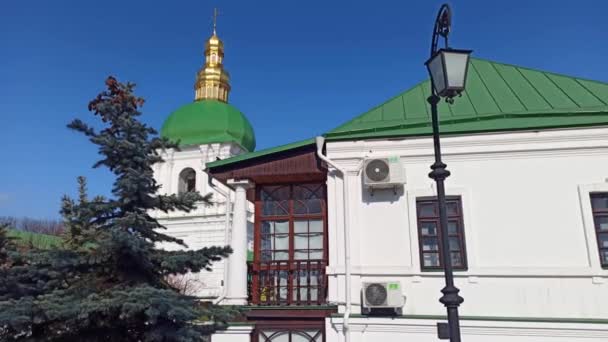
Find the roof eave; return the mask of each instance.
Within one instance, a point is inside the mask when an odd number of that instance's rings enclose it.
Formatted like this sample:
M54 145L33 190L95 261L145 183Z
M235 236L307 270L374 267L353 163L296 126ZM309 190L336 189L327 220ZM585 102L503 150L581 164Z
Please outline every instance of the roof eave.
M283 153L287 152L311 145L315 143L314 139L311 138L287 144L247 153L239 155L229 158L208 163L206 165L205 171L212 172L216 169L223 167L234 166L235 164L254 161L260 158L268 157L279 153Z

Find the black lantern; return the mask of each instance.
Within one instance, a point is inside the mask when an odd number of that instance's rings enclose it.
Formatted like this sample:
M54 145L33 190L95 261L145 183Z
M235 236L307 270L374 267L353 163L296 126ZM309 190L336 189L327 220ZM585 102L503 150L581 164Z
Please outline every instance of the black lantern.
M437 95L441 97L451 98L458 95L464 90L466 81L469 62L469 57L472 50L458 50L449 48L439 50L425 63L427 67L433 86Z

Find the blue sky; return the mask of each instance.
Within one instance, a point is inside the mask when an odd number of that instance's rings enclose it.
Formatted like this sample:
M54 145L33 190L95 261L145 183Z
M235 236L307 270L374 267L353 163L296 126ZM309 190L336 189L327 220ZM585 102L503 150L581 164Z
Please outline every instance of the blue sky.
M213 7L220 7L218 33L225 43L226 66L232 76L231 102L247 115L255 129L259 149L310 137L324 132L417 83L426 77L423 63L428 56L432 24L441 1L316 1L124 1L29 0L25 1L2 1L0 5L0 140L2 151L0 174L0 216L5 215L57 218L61 195L75 193L77 175L87 175L91 194L109 194L112 177L107 171L90 169L97 157L95 148L83 137L64 128L75 116L91 121L92 117L86 110L87 102L101 90L106 76L112 75L138 84L137 93L147 99L142 119L158 129L171 111L193 100L193 85L195 73L203 62L203 43L210 33ZM528 0L495 1L483 0L452 0L454 21L451 42L452 47L473 49L475 56L539 69L608 82L606 24L607 0L550 1Z

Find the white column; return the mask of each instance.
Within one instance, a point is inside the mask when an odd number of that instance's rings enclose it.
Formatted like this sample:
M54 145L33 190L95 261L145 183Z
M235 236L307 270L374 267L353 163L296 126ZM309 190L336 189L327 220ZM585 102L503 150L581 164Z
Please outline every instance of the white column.
M230 245L233 250L232 254L228 257L228 264L229 270L228 274L226 299L221 304L239 305L243 305L247 304L247 225L247 202L246 191L252 184L247 180L235 180L231 179L227 183L234 188L236 193L233 209L233 218L232 231Z

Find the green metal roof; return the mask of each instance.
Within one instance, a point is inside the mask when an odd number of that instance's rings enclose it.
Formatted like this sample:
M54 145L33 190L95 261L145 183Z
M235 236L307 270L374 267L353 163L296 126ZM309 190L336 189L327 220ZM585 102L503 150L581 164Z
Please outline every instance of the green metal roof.
M608 124L608 84L555 74L511 65L473 58L470 63L466 91L451 104L441 102L439 108L441 132L446 133L462 134L484 132L566 127ZM426 135L431 134L430 115L430 107L426 100L430 93L430 81L427 80L419 84L327 133L326 137L330 140L342 140L399 136Z
M211 143L230 142L234 142L238 144L249 151L253 151L256 145L254 132L252 126L244 115L236 108L229 104L215 100L204 100L194 102L181 107L171 114L164 123L161 130L161 135L175 141L180 141L180 145L194 145Z
M480 59L471 58L465 92L450 105L444 102L439 103L440 127L442 134L470 134L488 132L608 125L608 83L588 80ZM430 94L430 81L426 80L323 135L329 140L341 140L364 139L431 135L432 131L430 120L430 108L426 100ZM314 144L314 138L298 142L242 155L208 164L208 168L226 165L307 145Z

